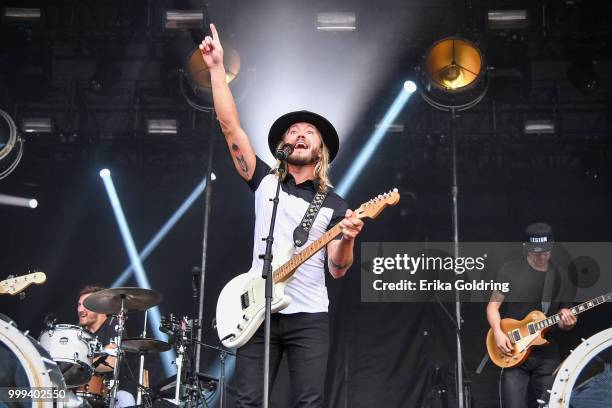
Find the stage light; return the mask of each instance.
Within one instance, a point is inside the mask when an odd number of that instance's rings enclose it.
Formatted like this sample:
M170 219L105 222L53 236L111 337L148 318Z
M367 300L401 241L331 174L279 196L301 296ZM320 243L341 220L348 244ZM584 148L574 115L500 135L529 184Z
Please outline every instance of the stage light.
M477 104L484 96L488 87L488 72L483 55L477 47L470 41L455 37L449 37L436 42L427 52L419 69L420 92L426 102L438 109L449 111L459 111L467 109Z
M154 134L175 135L178 133L177 124L177 119L147 119L147 134Z
M528 19L527 10L489 10L487 14L487 25L488 29L493 30L523 29L528 28Z
M317 14L316 27L318 31L355 31L357 28L357 16L355 12L321 12Z
M376 149L388 131L393 122L401 111L413 93L413 91L408 90L414 88L403 86L400 92L385 114L383 118L362 149L337 187L336 192L345 198L351 188L365 166L371 159Z
M99 173L100 177L104 178L109 177L110 177L110 170L106 168L102 169L101 169Z
M113 182L108 169L102 169L101 174L105 170L108 172L102 179L118 225L123 242L136 275L136 280L139 287L147 289L152 289L141 261L139 257L124 213ZM147 314L155 338L166 341L168 337L160 331L159 328L161 316L157 306L150 309ZM174 358L174 352L164 352L161 356L165 371L167 376L174 374L177 370L171 365Z
M409 80L407 81L405 81L403 86L406 91L412 93L416 91L417 90L417 86L416 85L413 81Z
M165 29L185 29L204 28L204 14L202 10L165 10L163 25Z
M524 130L525 134L555 134L555 122L550 119L537 119L535 120L525 120Z
M154 236L146 245L139 255L139 260L144 261L181 218L184 214L204 191L206 184L206 179L203 179L189 195L169 219L164 224ZM122 286L130 277L134 271L133 264L125 268L118 278L113 282L111 286L114 287ZM214 181L216 178L213 172L211 177Z
M29 118L23 118L21 122L21 126L22 132L27 133L51 133L53 130L52 122L51 118L35 117L31 117Z
M210 73L202 57L200 49L196 48L190 55L186 63L185 69L188 80L194 92L208 94L211 92L211 82ZM235 80L240 71L241 65L241 58L237 51L229 45L223 45L224 55L224 62L226 74L226 80L228 84Z
M39 25L41 18L41 8L10 7L3 8L2 18L3 16L3 22L7 23L10 25L14 26L23 24L28 25Z
M433 44L426 53L419 69L420 92L424 100L436 109L448 111L450 115L452 186L451 191L452 209L451 214L454 250L454 256L456 259L459 255L458 204L459 192L457 172L457 148L456 125L457 117L456 112L471 108L483 99L488 87L488 72L483 55L474 43L461 38L455 37L447 37ZM455 308L456 342L457 347L456 376L458 408L464 408L464 391L462 355L461 346L461 301L456 290Z
M18 136L17 128L12 118L4 111L0 109L0 180L9 175L17 166L22 158L24 147L24 141Z
M0 205L5 205L16 206L34 209L38 206L38 202L36 199L13 196L12 195L0 194Z

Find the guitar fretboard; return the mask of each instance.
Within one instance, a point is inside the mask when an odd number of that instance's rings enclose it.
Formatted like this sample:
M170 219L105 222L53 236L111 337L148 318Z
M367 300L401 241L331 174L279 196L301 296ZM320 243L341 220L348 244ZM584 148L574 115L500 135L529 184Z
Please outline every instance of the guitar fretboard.
M608 293L607 295L602 295L580 304L569 309L573 315L577 315L585 311L589 310L606 302L607 301L612 299L612 293ZM529 330L532 334L536 331L544 329L558 323L561 319L561 313L558 313L543 320L533 323L529 324Z
M285 281L291 277L298 267L340 234L341 232L341 228L340 224L337 224L324 234L299 253L295 255L288 261L277 269L273 274L273 281L276 283Z

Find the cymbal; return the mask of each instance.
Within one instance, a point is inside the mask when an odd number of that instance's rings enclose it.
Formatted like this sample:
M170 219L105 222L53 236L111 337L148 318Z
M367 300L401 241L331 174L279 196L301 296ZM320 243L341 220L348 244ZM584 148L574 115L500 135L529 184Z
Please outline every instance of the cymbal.
M171 345L168 343L160 340L149 338L129 338L123 340L121 344L121 348L126 352L142 354L154 354L164 352L170 349Z
M129 287L120 287L116 288L105 289L91 294L85 299L83 304L86 308L95 312L107 314L120 314L122 301L123 300L123 308L129 312L136 311L143 311L148 309L153 306L157 305L161 302L162 296L159 292L149 289Z

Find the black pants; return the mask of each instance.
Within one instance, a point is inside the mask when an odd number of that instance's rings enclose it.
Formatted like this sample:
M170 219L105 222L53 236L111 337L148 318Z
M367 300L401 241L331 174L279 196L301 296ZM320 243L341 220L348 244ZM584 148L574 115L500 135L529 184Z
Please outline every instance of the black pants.
M521 366L512 368L504 369L502 376L502 384L503 408L536 408L539 406L536 400L541 399L548 402L550 395L547 391L551 389L554 378L552 374L559 364L558 354L547 351L543 353L536 349ZM531 390L531 397L529 397L529 390Z
M329 322L327 313L308 313L286 314L274 313L271 320L270 369L270 375L271 389L277 374L283 352L287 352L293 407L323 407L323 396L329 344ZM242 408L261 407L263 396L264 324L260 328L249 342L237 350L236 367L234 378L234 386L236 394L235 408Z

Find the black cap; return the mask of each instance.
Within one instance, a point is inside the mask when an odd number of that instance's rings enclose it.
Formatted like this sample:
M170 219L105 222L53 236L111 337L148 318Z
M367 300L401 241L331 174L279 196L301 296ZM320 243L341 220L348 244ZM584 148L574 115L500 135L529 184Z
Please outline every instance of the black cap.
M309 111L294 111L286 114L277 119L273 124L269 131L268 140L269 148L273 155L275 154L278 144L289 127L296 123L303 122L309 123L316 127L322 136L323 142L329 150L329 161L331 162L336 156L339 149L339 138L336 129L327 119L320 115Z
M547 252L552 250L554 242L552 227L545 223L538 222L528 225L525 230L526 241L525 244L525 248L527 252L538 253Z

